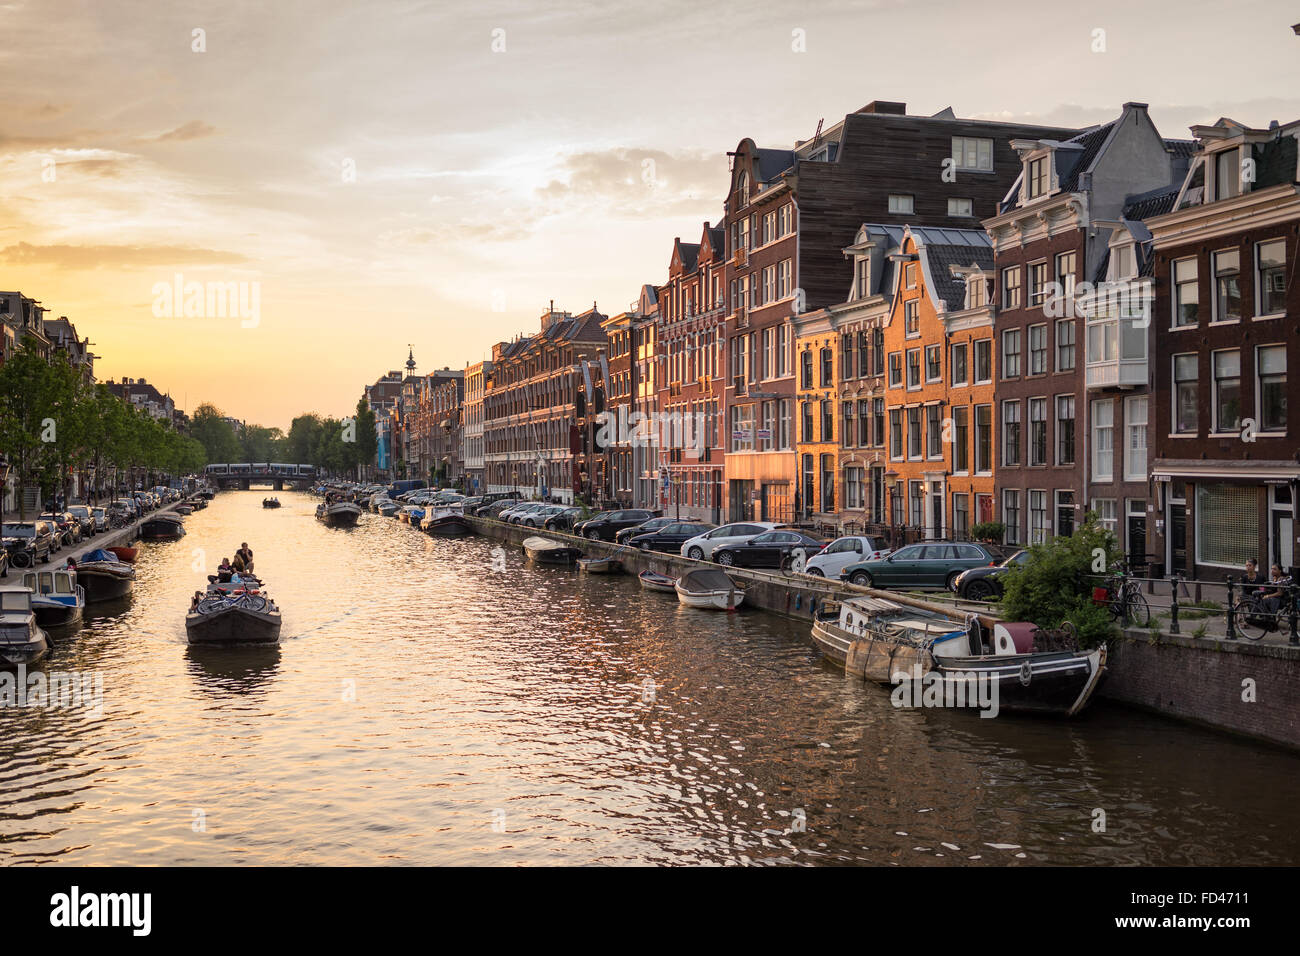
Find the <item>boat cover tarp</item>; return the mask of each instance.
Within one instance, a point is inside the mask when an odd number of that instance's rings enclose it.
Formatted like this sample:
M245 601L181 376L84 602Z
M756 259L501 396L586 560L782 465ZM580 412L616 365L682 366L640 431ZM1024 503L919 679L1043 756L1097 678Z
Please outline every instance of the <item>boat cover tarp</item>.
M679 581L680 587L689 592L701 592L724 591L739 589L737 584L723 572L715 569L698 569L686 573Z
M82 563L99 562L117 562L121 559L114 553L103 549L95 549L86 553L82 557Z

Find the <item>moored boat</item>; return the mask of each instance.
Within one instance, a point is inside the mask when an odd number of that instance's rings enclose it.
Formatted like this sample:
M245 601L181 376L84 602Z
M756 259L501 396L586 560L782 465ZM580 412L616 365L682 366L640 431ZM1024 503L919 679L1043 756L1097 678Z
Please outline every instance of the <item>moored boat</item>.
M122 561L132 565L135 561L138 553L137 548L124 546L115 546L104 549L117 556Z
M734 610L742 604L744 599L744 589L721 570L706 568L689 571L675 582L675 589L680 603L688 607L723 610Z
M134 568L110 552L102 549L96 549L83 556L82 561L76 568L78 580L84 591L86 603L91 603L121 598L132 591L135 575Z
M188 516L192 514L195 509L192 505L186 504L177 504L174 509L175 513L182 516Z
M49 652L49 641L45 631L37 624L32 605L33 593L21 585L0 586L0 666L15 666L32 664L41 661Z
M995 710L1073 716L1084 710L1105 673L1106 648L1077 649L1070 629L1050 633L1029 625L995 624L991 640L986 640L986 630L974 616L962 621L934 612L875 597L855 597L838 604L830 601L813 622L813 641L826 657L843 665L848 674L882 684L929 683L938 699L968 701L976 695L993 703Z
M540 564L559 565L572 565L582 554L580 549L566 545L561 542L539 536L531 536L521 543L526 556L530 560Z
M638 576L641 586L645 590L676 594L676 579L650 570L643 570Z
M315 517L329 527L351 527L356 525L362 510L355 503L343 501L328 503L323 503L317 506Z
M446 509L442 509L426 516L420 524L421 529L430 534L437 536L461 536L471 534L473 529L461 513Z
M23 576L23 586L33 594L31 605L37 622L41 627L53 627L69 625L82 619L85 602L84 589L78 584L75 570L65 569L26 572Z
M616 559L608 557L580 558L577 563L580 570L586 573L595 574L614 574L622 572L622 563Z
M186 530L180 517L174 514L164 514L154 515L142 523L140 530L140 537L145 540L176 540L186 535Z

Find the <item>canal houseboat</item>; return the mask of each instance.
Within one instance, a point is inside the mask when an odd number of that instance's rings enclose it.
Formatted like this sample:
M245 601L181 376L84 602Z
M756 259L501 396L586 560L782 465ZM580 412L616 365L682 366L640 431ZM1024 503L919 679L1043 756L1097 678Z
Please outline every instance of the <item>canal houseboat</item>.
M744 588L723 572L716 569L705 568L689 571L675 582L675 589L680 603L688 607L731 611L740 607L745 597Z
M32 606L33 595L31 591L18 585L0 586L0 666L13 667L37 663L49 653L49 642L47 634L38 624Z
M85 604L84 590L78 582L75 571L66 569L26 572L23 576L23 586L33 594L31 605L37 622L41 627L55 627L73 624L81 620Z
M962 622L935 612L876 597L856 597L840 602L828 602L814 619L812 639L824 656L843 666L849 675L886 685L927 680L937 684L942 700L969 700L982 685L1001 711L1075 716L1087 706L1105 671L1106 649L1081 650L1075 646L1070 628L1060 632L1041 631L1031 625L995 624L990 639L986 639L987 630L974 615Z

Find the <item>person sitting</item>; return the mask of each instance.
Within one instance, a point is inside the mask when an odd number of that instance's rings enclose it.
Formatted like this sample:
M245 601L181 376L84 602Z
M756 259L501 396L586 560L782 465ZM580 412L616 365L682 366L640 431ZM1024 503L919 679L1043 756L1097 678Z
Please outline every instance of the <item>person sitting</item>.
M217 577L218 583L226 583L230 582L234 569L231 564L229 558L223 558L221 563L218 568Z
M234 572L239 573L247 570L247 568L242 552L237 552L232 563L232 568Z
M1257 563L1254 558L1250 558L1245 561L1245 569L1242 579L1242 587L1248 589L1256 589L1264 583L1263 577L1259 574Z
M202 591L198 591L196 590L193 595L190 610L193 611L197 609L204 596Z
M1276 616L1282 607L1292 583L1292 578L1284 573L1280 565L1275 563L1270 567L1270 576L1267 586L1261 589L1259 593L1268 612ZM1275 617L1273 626L1277 626Z
M240 548L236 553L236 560L242 558L244 567L240 570L246 570L250 572L254 571L253 553L246 542L242 542Z

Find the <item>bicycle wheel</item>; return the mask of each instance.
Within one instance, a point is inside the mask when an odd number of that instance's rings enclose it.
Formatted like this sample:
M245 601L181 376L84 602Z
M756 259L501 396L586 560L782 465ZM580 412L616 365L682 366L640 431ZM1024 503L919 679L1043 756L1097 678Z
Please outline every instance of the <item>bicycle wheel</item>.
M1234 607L1235 623L1237 633L1247 640L1258 641L1267 633L1269 621L1267 609L1256 600L1252 598L1241 599Z
M1149 606L1140 592L1135 588L1127 595L1129 620L1138 627L1145 628L1149 626L1151 618Z

